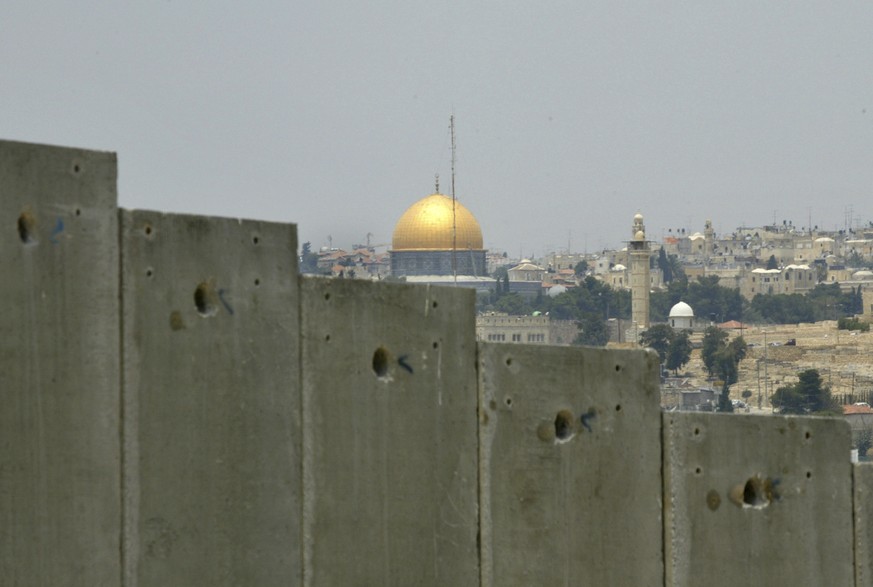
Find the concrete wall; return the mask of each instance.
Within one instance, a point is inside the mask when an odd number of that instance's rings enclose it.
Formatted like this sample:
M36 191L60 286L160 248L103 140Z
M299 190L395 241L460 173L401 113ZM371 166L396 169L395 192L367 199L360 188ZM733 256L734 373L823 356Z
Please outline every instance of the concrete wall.
M472 290L297 277L294 226L116 209L115 155L0 141L0 302L0 572L0 585L144 586L151 585L471 585L871 585L870 469L849 464L850 433L844 421L809 418L660 413L656 361L646 352L475 343Z
M480 447L483 586L570 585L646 585L660 583L663 573L662 554L660 417L657 355L651 352L480 343ZM633 564L619 564L632 555Z
M855 562L855 587L873 587L873 464L864 463L853 465L854 481L854 528Z
M852 470L848 455L851 442L848 424L841 420L817 418L742 416L726 414L674 413L664 414L665 534L666 585L697 586L705 576L707 586L750 585L786 586L807 585L851 586L853 582Z
M0 301L3 309L0 313L0 584L16 586L53 585L114 585L120 580L120 536L119 307L116 193L116 164L114 154L0 141Z
M300 514L300 397L298 359L298 295L295 228L291 225L125 211L121 221L123 335L125 574L128 585L149 586L184 585L297 585L302 571L299 558Z
M474 290L366 283L361 281L309 278L302 280L302 352L304 441L304 526L306 585L477 585L479 576L477 544L477 462L475 340L473 319Z

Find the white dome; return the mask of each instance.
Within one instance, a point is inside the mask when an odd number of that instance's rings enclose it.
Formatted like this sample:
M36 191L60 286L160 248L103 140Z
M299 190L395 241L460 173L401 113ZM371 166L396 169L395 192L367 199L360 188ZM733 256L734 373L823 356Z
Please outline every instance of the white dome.
M560 285L555 285L548 290L548 296L553 298L567 291L567 287Z
M694 317L693 310L687 303L680 301L672 307L669 313L669 318L680 318L678 317L692 318Z
M625 271L626 269L626 267L622 264L616 264L612 269L612 271L618 272L621 271Z

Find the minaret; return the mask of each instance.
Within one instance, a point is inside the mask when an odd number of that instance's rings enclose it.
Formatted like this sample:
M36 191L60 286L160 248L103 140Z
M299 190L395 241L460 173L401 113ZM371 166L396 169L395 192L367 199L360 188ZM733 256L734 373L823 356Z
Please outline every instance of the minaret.
M632 229L632 239L629 243L628 250L630 269L630 285L632 297L632 320L636 329L635 334L642 330L649 329L649 308L650 274L649 267L651 254L649 244L646 240L642 214L637 213L634 217L634 221Z
M708 262L713 253L715 236L712 225L712 221L707 219L705 222L704 237L704 254L705 262Z

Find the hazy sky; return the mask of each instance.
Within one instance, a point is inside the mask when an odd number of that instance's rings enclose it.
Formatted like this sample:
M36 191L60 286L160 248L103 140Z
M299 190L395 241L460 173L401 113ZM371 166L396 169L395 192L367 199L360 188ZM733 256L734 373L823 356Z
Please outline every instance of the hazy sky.
M482 224L486 247L537 256L553 248L592 251L628 240L633 214L644 214L650 239L659 240L669 227L701 230L709 217L719 233L785 219L830 228L873 220L873 2L735 1L730 2L432 1L417 0L241 2L208 1L6 0L0 22L0 138L117 151L121 206L298 223L300 242L347 247L356 242L390 243L392 228L405 208L434 190L434 173L439 173L443 193L450 193L449 115L456 117L456 194Z

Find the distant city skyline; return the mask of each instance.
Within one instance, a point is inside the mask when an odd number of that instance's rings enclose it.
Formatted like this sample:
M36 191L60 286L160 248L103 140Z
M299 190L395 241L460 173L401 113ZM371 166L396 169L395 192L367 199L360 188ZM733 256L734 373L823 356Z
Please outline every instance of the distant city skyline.
M387 244L403 210L434 190L434 174L440 174L442 191L450 194L451 154L448 120L454 113L457 133L456 194L481 223L486 248L535 256L553 250L594 251L623 245L634 213L643 213L652 241L669 228L701 229L708 218L720 234L747 225L793 220L796 225L843 229L848 211L865 223L873 217L873 3L679 3L475 2L453 3L389 0L377 4L261 1L245 8L231 2L118 4L107 0L77 2L11 0L0 23L0 135L6 139L115 151L119 157L119 200L123 207L298 223L300 242L347 247L354 243Z

